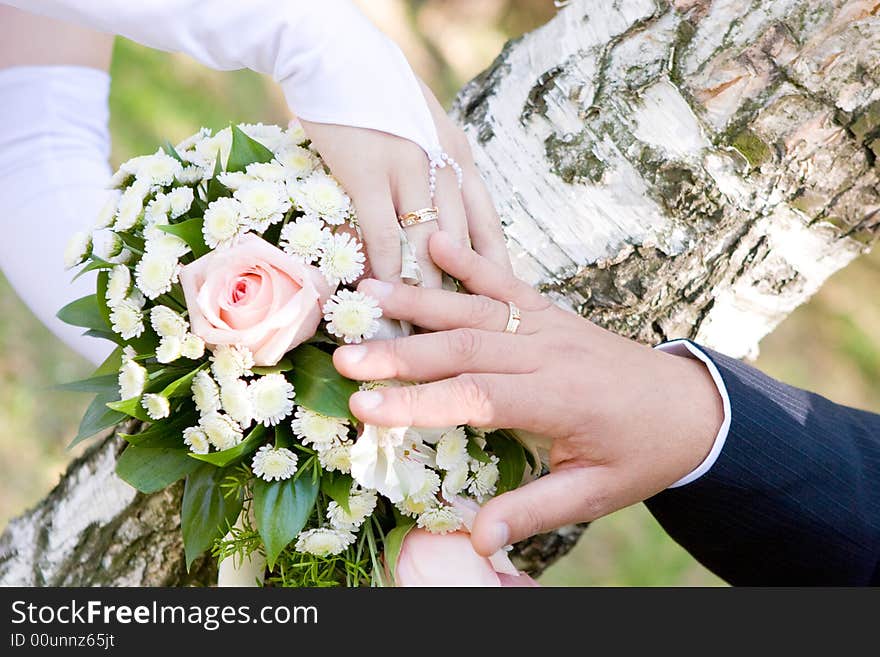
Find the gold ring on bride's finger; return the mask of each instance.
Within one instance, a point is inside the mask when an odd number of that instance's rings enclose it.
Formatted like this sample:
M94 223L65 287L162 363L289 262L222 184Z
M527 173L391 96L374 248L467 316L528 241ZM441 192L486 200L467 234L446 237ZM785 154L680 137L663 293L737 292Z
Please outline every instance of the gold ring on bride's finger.
M521 321L521 310L513 303L508 301L507 303L509 311L508 320L504 332L514 334L517 332Z
M439 216L437 207L427 207L400 215L398 217L401 227L405 228L432 221L437 221Z

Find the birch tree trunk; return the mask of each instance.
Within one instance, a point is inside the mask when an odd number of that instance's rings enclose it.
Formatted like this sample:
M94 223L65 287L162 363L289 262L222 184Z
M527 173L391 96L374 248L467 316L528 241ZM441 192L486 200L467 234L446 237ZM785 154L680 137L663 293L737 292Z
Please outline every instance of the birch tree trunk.
M507 45L490 68L462 90L452 111L470 138L476 158L501 213L518 274L560 303L619 333L647 343L685 336L737 357L755 356L759 340L818 289L825 279L868 248L880 230L877 156L880 146L880 0L578 0L567 4L549 24ZM112 474L120 440L110 437L73 464L58 487L38 507L12 522L0 540L0 583L8 585L176 585L213 582L212 568L206 561L185 574L178 516L180 486L149 497L136 493ZM536 573L572 547L581 530L573 526L520 544L515 553L519 565Z

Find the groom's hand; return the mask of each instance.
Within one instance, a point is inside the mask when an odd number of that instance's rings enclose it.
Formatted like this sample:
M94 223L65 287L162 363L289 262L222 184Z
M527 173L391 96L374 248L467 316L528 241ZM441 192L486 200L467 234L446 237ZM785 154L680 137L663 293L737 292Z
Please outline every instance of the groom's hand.
M436 205L439 217L437 222L422 223L404 229L420 266L425 287L441 287L441 273L428 254L428 241L431 234L442 229L460 244L472 244L479 253L509 271L510 263L497 212L474 163L466 136L447 116L430 90L422 83L422 90L431 113L443 148L462 168L461 190L451 166L436 170L436 186L433 203L429 186L429 163L424 151L414 143L387 133L367 129L302 121L305 131L335 176L351 196L355 205L373 276L384 281L398 281L401 274L401 250L397 215Z
M436 332L336 349L333 362L342 374L359 380L402 379L424 384L355 393L350 400L351 410L364 422L387 426L446 426L463 424L523 429L552 438L549 475L489 501L477 517L471 538L477 551L487 556L502 546L569 523L592 520L660 492L696 468L708 454L723 419L722 401L707 369L701 362L659 352L611 333L574 314L555 307L526 284L443 233L432 236L429 250L435 262L475 294L471 295L366 280L361 289L379 299L385 314ZM509 300L521 309L522 321L517 334L506 333Z

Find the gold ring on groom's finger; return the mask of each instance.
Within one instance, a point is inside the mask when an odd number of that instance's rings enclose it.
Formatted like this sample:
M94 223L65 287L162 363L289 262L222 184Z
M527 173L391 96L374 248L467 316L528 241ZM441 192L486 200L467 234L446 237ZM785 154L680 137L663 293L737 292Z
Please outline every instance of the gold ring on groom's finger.
M509 312L507 324L503 332L514 334L516 333L521 322L521 310L512 302L508 301L507 303Z
M405 228L432 221L438 221L439 214L437 207L427 207L400 215L398 217L401 227Z

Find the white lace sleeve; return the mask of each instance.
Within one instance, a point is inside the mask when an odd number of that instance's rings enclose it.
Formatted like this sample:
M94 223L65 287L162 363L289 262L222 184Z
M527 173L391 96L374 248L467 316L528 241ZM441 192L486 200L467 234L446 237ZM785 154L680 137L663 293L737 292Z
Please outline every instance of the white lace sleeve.
M347 0L157 0L142 1L94 0L0 0L15 7L123 36L155 49L184 52L209 67L222 70L246 68L272 76L282 87L290 107L298 117L314 122L339 124L381 130L413 141L424 149L431 160L437 160L441 151L436 129L416 77L398 47Z
M71 284L72 273L63 269L63 253L71 235L89 225L108 198L109 156L108 108L109 76L102 71L86 67L35 66L0 69L0 188L0 223L3 229L0 241L0 267L18 294L35 314L51 331L84 356L96 363L102 361L113 348L109 341L81 336L83 330L63 324L54 314L68 302L95 292L94 276L84 275Z

